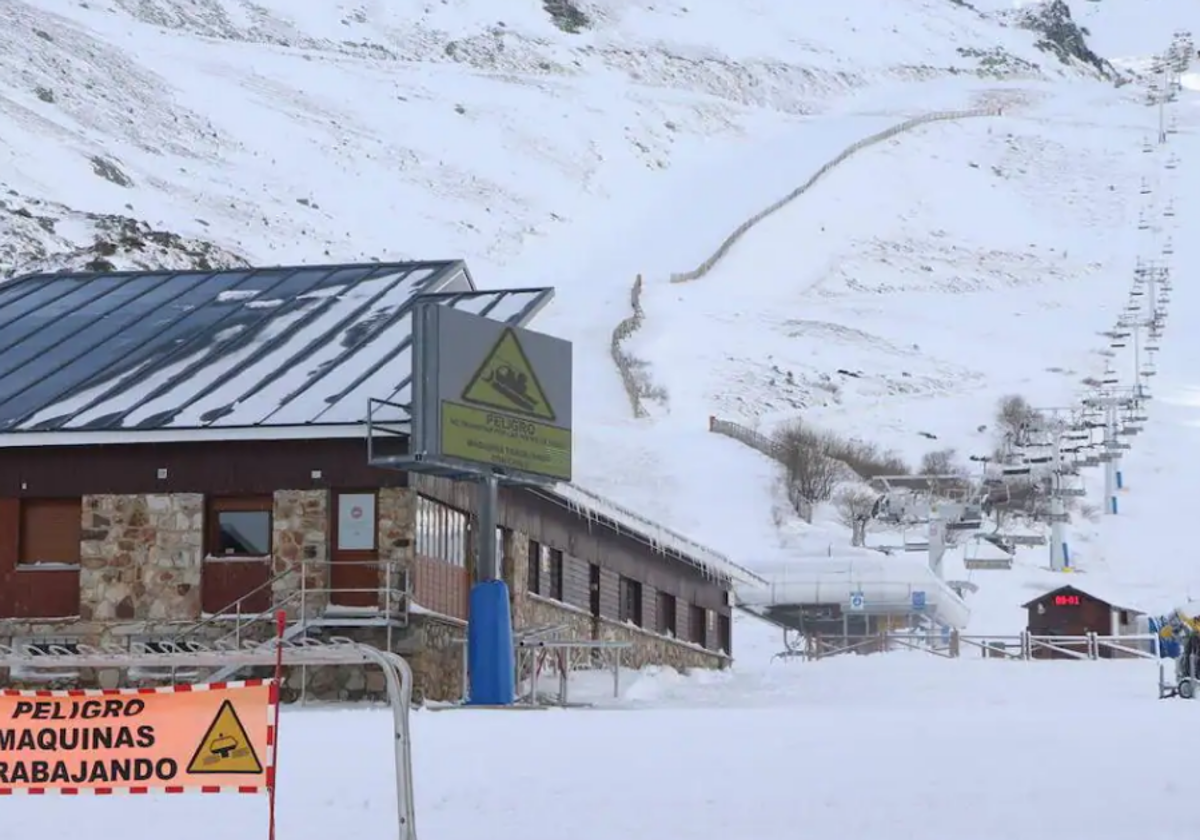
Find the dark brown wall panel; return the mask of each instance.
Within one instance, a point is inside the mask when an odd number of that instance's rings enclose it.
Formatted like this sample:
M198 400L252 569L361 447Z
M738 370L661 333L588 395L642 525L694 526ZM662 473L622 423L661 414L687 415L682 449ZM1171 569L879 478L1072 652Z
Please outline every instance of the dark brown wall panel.
M24 448L0 448L0 497L77 497L85 495L197 492L212 495L267 495L283 489L351 488L358 489L406 486L406 474L368 466L365 439L275 440ZM166 479L159 479L159 469L166 470ZM313 471L319 471L322 477L313 479Z

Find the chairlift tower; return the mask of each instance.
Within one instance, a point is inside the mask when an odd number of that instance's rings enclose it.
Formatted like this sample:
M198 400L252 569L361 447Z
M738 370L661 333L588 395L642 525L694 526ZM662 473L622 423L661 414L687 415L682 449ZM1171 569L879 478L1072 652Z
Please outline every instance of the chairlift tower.
M871 483L881 494L873 513L875 519L901 525L926 524L927 536L924 542L904 542L898 549L908 552L924 552L928 555L929 568L939 580L944 580L943 560L947 545L947 532L958 532L976 530L982 525L982 509L970 482L961 475L929 476L883 476L873 479Z
M1123 483L1120 468L1121 454L1131 446L1119 439L1123 436L1141 433L1144 416L1140 414L1141 404L1147 397L1143 386L1139 384L1131 388L1107 388L1083 399L1083 406L1100 410L1104 417L1103 438L1099 457L1105 468L1105 514L1115 516L1118 512L1117 492ZM1121 424L1121 412L1126 412L1128 423Z
M1047 517L1051 525L1051 535L1049 547L1051 571L1062 571L1070 567L1070 554L1065 539L1065 525L1067 521L1066 498L1082 495L1082 490L1078 488L1068 488L1064 479L1070 470L1064 455L1064 442L1072 427L1069 416L1072 412L1067 409L1040 409L1035 413L1041 420L1029 426L1028 432L1048 441L1051 452L1047 462L1050 484L1049 492L1050 508Z

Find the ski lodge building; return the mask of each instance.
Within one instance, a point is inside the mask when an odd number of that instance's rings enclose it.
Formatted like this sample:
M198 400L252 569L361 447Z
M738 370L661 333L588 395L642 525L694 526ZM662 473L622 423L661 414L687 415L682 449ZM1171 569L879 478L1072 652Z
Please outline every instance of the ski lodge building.
M416 295L438 294L437 302L517 326L527 325L554 294L549 288L478 291L462 261L289 268L33 275L0 284L0 644L70 649L75 645L158 645L191 639L227 643L272 636L275 610L288 612L287 638L346 636L403 653L415 669L418 697L453 701L462 695L465 618L474 565L475 486L373 464L370 452L405 453L411 386L411 305ZM718 668L731 661L731 582L744 572L726 558L570 484L550 488L501 488L498 536L518 636L536 630L545 638L627 641L623 664ZM0 670L0 685L126 685L146 677L133 673L67 673L52 668ZM349 700L382 692L382 678L335 669L311 669L309 696Z

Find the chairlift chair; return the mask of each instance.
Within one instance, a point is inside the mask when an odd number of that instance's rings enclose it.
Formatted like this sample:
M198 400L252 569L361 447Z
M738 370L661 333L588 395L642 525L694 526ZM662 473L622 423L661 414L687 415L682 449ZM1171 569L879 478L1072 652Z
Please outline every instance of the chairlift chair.
M1141 375L1144 377L1152 377L1156 375L1156 371L1153 366L1148 366L1142 369Z

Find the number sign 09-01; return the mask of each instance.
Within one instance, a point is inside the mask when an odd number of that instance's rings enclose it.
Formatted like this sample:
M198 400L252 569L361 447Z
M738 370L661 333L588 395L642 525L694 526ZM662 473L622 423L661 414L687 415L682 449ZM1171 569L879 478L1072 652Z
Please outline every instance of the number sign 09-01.
M1076 594L1061 594L1055 596L1054 601L1055 606L1081 606L1081 597Z

